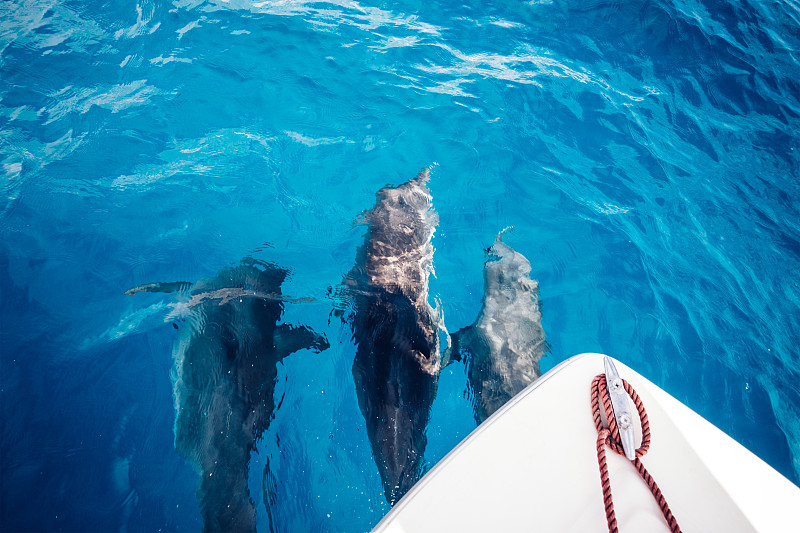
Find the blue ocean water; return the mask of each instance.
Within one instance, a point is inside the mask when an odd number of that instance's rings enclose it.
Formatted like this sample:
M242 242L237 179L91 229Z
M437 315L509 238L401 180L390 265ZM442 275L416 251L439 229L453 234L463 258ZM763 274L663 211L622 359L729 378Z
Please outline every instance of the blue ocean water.
M326 335L332 347L319 354L301 350L281 363L275 394L281 405L251 460L250 487L262 531L368 531L388 510L356 400L351 368L355 351L348 329L331 319L332 292L352 266L365 232L358 215L372 206L378 188L401 183L435 161L430 187L438 217L431 295L440 302L450 332L473 322L481 305L483 252L499 230L512 226L505 240L529 259L540 286L544 326L551 351L541 363L544 371L578 352L597 351L615 355L708 419L800 485L800 6L794 1L709 0L492 2L175 0L127 2L6 0L0 6L0 525L2 531L194 531L202 528L193 469L173 451L172 355L174 297L162 294L123 295L127 288L153 281L198 280L251 256L292 270L283 293L305 301L286 305L284 322L307 325ZM475 427L463 366L444 369L428 429L427 463L432 466Z

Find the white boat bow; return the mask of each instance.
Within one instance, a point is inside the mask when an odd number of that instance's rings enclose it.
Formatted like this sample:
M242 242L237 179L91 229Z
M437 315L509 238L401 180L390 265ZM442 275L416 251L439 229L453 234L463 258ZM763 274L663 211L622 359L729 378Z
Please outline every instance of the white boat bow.
M542 376L484 422L415 485L374 529L374 533L473 532L503 531L608 532L595 443L597 436L588 395L593 378L604 371L603 355L590 353L573 357ZM642 461L658 484L683 531L766 532L800 531L800 489L748 450L635 371L617 362L618 374L633 386L647 408L652 438L650 448ZM646 484L628 459L607 449L607 457L617 521L621 532L648 532L669 531L666 521ZM641 442L641 430L634 411L635 443Z

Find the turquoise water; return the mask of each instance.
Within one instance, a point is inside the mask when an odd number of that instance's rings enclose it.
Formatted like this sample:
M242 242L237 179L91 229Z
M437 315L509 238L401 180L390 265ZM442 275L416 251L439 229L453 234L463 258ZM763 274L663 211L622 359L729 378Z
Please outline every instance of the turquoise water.
M283 401L251 460L250 487L264 531L368 531L388 510L358 407L351 370L355 350L348 329L328 317L335 303L329 295L352 266L365 231L357 216L372 205L378 188L399 184L435 161L430 187L438 217L431 294L440 300L450 332L473 322L481 305L483 252L499 230L513 225L505 240L529 259L540 286L544 328L551 351L541 363L544 371L578 352L609 352L661 386L739 441L798 485L800 478L800 9L795 2L702 1L610 2L261 2L257 1L89 2L14 0L0 5L0 422L0 529L7 531L197 531L201 526L194 470L173 451L172 344L178 335L169 323L175 300L166 294L123 295L124 290L146 282L200 279L251 256L292 270L283 293L311 300L286 305L284 320L325 334L332 347L321 353L297 352L280 365L275 395ZM475 427L463 368L455 365L444 370L428 428L427 463L432 466Z

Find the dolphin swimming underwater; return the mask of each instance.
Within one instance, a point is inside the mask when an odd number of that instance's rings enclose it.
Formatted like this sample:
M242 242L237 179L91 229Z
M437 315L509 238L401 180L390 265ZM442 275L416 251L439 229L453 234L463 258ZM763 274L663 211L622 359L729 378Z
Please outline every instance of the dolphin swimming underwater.
M487 250L489 257L484 266L484 292L481 310L475 322L453 334L450 356L453 360L464 360L468 365L468 381L474 393L474 416L479 425L515 395L540 376L539 362L546 349L545 337L541 322L538 281L530 279L531 265L525 257L503 242L501 232L497 236L493 245Z
M182 291L190 300L182 305L186 326L182 328L173 350L174 366L171 373L176 414L174 430L176 451L194 466L200 477L197 494L200 501L205 531L233 531L256 532L256 509L251 501L248 486L249 459L258 438L267 429L275 410L273 394L277 375L277 364L286 356L303 348L319 352L330 347L325 338L305 326L277 325L283 312L282 284L289 272L275 265L245 258L237 267L223 269L215 278L204 278L194 284L183 282L147 284L131 289L125 293Z
M426 439L425 430L437 389L441 358L439 351L440 314L428 304L428 279L432 269L433 247L431 241L438 219L433 209L427 185L429 170L425 169L415 178L397 187L386 187L376 192L376 205L364 215L368 228L364 244L358 249L356 264L346 278L345 284L354 296L354 310L350 319L357 349L352 369L359 405L366 422L368 436L388 501L392 506L421 477Z

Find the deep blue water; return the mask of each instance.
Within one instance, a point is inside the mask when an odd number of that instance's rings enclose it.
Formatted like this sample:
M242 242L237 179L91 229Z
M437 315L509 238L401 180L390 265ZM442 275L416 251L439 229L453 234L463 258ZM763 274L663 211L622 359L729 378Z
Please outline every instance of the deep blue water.
M173 451L172 344L177 335L168 318L175 300L164 294L123 295L126 288L153 281L196 280L252 256L292 269L284 293L313 301L287 305L284 320L323 331L333 347L319 354L298 351L281 364L275 395L283 400L251 463L250 491L258 504L259 530L292 531L368 531L388 509L357 404L351 370L354 352L349 330L328 317L334 303L329 295L352 266L365 229L355 222L382 186L399 184L436 161L430 187L439 217L431 294L441 302L450 332L472 323L481 305L483 252L500 229L514 226L505 240L529 258L540 285L544 327L551 350L541 364L544 371L578 352L597 351L612 354L676 396L798 484L800 479L800 7L796 2L677 0L618 2L225 1L125 2L6 0L0 6L0 525L3 531L195 531L201 529L194 470ZM444 370L428 431L427 463L432 466L475 427L462 366Z

